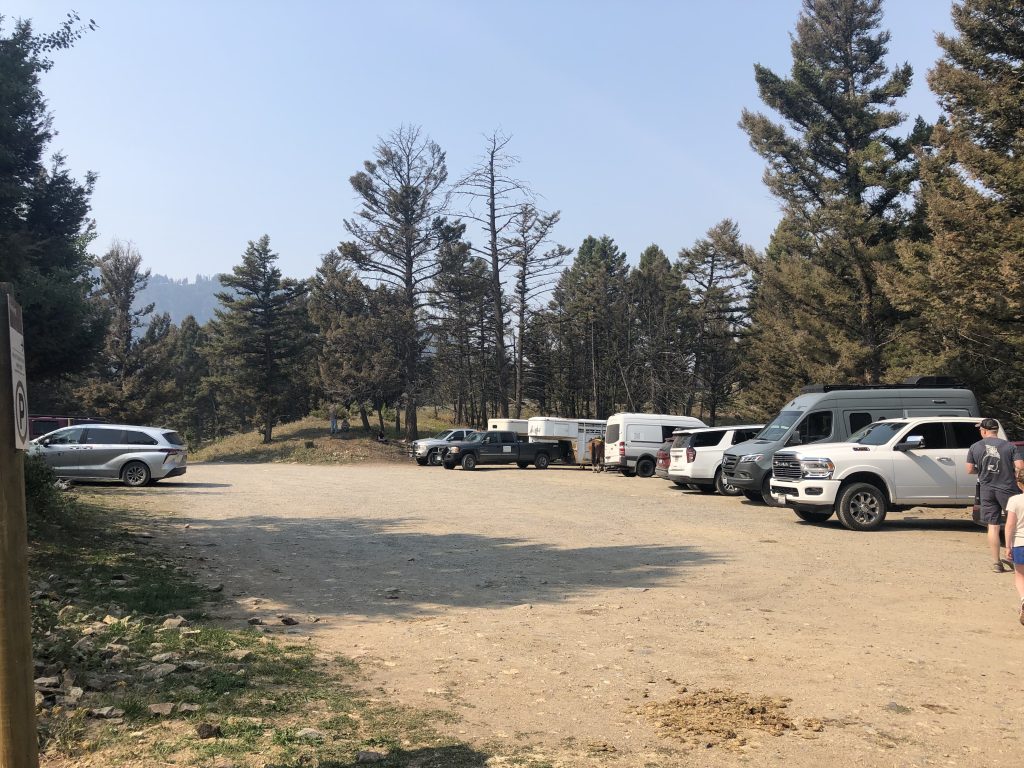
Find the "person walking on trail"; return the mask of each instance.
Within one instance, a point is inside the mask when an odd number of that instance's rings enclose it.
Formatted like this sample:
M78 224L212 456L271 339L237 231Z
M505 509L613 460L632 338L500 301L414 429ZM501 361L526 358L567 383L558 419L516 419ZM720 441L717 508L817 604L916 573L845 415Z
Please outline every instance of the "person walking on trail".
M1006 570L1000 556L1000 539L1001 519L1010 498L1019 492L1016 480L1016 471L1024 468L1024 459L1015 445L998 436L999 424L994 418L984 418L979 425L981 438L968 449L966 468L969 474L977 474L980 488L980 519L988 528L988 544L993 556L992 571L1000 573Z
M1007 516L1004 535L1005 539L1007 559L1013 563L1015 578L1015 586L1019 597L1018 612L1020 624L1024 625L1024 469L1018 469L1015 474L1018 487L1022 492L1010 498L1006 508Z
M602 437L599 436L592 438L588 445L592 471L597 472L603 471L604 449L604 441Z
M338 410L336 405L332 404L329 409L330 435L336 435L338 425L337 422Z

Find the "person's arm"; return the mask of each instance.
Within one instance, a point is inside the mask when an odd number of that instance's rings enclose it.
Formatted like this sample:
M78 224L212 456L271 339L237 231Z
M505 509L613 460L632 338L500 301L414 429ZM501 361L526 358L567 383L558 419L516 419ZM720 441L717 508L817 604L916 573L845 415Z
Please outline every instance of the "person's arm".
M1017 525L1017 512L1008 508L1004 532L1004 538L1007 554L1007 559L1012 560L1012 549L1014 545L1014 537Z
M966 470L968 474L977 474L977 470L975 465L968 459L966 466Z

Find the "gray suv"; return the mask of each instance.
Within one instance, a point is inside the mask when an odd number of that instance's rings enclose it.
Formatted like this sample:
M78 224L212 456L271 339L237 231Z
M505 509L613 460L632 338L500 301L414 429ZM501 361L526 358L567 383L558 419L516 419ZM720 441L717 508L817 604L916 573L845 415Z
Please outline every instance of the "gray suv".
M127 486L140 487L161 479L183 475L186 471L187 449L185 442L178 433L167 429L127 425L93 424L68 427L51 432L31 442L28 453L40 457L50 466L58 477L66 479L119 479Z

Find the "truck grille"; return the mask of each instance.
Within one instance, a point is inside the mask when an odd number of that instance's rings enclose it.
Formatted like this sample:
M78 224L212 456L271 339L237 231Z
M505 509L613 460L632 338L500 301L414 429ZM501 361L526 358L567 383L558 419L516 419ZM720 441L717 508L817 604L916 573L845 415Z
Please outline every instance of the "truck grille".
M738 462L738 457L734 455L726 455L723 459L722 467L724 472L727 474L733 474Z
M798 480L801 478L801 464L795 453L781 453L775 455L773 459L773 477L780 478Z

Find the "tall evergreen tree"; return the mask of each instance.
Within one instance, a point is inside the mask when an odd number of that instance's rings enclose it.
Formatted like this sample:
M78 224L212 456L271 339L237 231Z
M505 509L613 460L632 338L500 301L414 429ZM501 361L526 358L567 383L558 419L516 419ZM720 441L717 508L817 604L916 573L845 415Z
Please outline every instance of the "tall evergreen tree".
M352 239L341 244L339 249L345 260L365 275L399 292L406 316L402 324L415 331L403 344L401 383L406 403L406 437L413 440L418 436L416 406L426 381L422 360L426 340L422 310L425 296L437 271L437 254L448 205L446 159L440 146L424 136L418 127L403 126L377 144L373 160L364 162L364 169L351 177L350 182L360 200L360 208L354 218L344 220L345 227Z
M43 380L82 370L89 364L103 339L102 320L96 304L90 301L92 259L86 251L95 234L89 211L95 176L90 173L80 182L72 177L59 153L47 160L46 153L54 135L51 116L40 88L40 76L54 66L49 54L70 47L93 22L82 26L72 13L56 32L41 35L34 32L29 21L18 21L8 35L0 37L0 168L0 280L13 283L15 293L24 310L28 376L33 386Z
M588 236L579 247L572 266L563 272L553 292L551 307L557 314L553 331L557 371L553 372L560 384L559 402L566 416L604 418L614 412L618 403L632 401L631 383L622 362L627 342L628 308L626 280L628 272L626 257L610 237Z
M165 313L153 316L153 303L138 306L137 301L140 292L145 289L150 271L142 269L142 256L131 243L115 242L99 263L100 285L95 299L107 319L107 331L102 348L95 356L89 375L76 389L77 398L88 413L114 420L135 423L148 423L154 419L172 395L172 374L166 342L171 329L170 317Z
M660 247L652 244L642 252L637 267L631 271L628 281L630 318L628 353L623 360L630 380L635 384L633 407L646 407L657 413L667 413L685 398L679 396L691 389L689 372L690 342L693 329L688 304L688 293L678 266L674 267Z
M502 239L514 270L511 298L512 311L516 321L516 342L514 368L514 418L521 418L524 403L526 380L530 374L526 363L532 359L526 354L526 336L536 308L535 304L539 297L550 290L553 282L565 259L572 254L572 249L548 242L552 232L561 217L559 212L545 214L529 203L523 203L517 210L512 231Z
M898 345L904 366L925 373L953 373L973 387L989 411L1018 426L1024 426L1024 417L1017 382L1024 369L1024 124L1024 3L1019 0L965 0L952 6L956 36L938 35L943 54L928 78L946 114L932 135L933 148L922 159L922 202L932 241L908 240L901 244L899 268L891 271L885 287L895 303L918 318Z
M747 324L748 264L754 260L754 250L740 242L739 228L732 220L725 219L714 226L690 248L681 250L678 266L691 289L694 331L691 343L693 355L693 385L686 411L714 424L720 408L728 402L739 374L739 338Z
M271 443L273 430L283 414L296 415L292 402L297 392L304 393L311 336L306 305L307 283L283 277L276 263L279 255L271 251L269 236L263 235L258 241L249 241L241 261L230 273L218 276L226 290L216 295L221 305L212 324L208 361L221 399L235 412L242 423L254 423L262 434L264 443Z
M895 260L895 243L909 219L904 204L918 173L913 148L928 134L920 119L909 139L893 134L905 117L893 107L910 87L912 73L909 64L889 69L885 62L890 33L881 30L881 0L805 0L792 42L793 67L788 80L757 64L755 76L762 100L785 120L779 124L763 114L744 111L740 122L754 148L768 163L764 181L782 204L784 216L762 261L753 265L759 291L753 306L755 327L747 352L751 377L770 390L790 392L804 377L879 382L886 370L886 350L897 334L897 316L878 283L879 269ZM801 365L792 368L779 361L798 353Z

